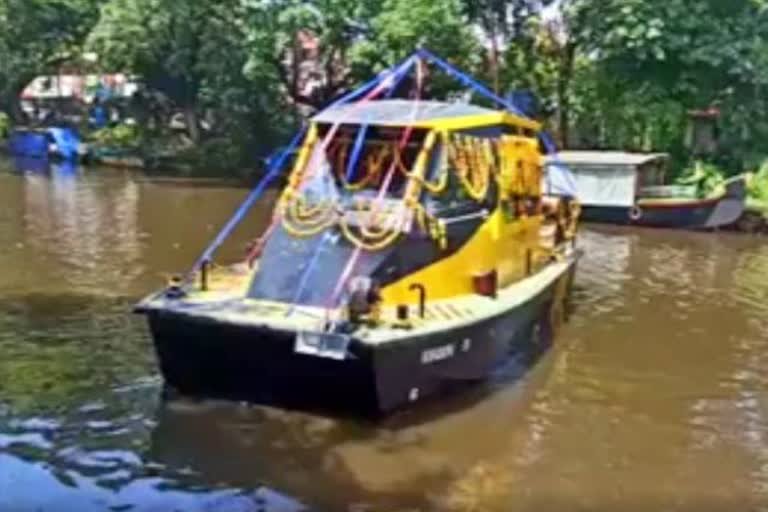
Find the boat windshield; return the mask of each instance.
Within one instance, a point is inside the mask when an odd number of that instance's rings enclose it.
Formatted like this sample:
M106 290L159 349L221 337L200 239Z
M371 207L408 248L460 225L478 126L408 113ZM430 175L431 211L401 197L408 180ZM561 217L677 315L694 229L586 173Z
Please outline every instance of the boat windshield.
M404 193L407 182L406 173L411 172L427 133L425 129L410 129L399 127L365 126L357 125L341 125L327 146L324 157L339 192L345 197L375 197L388 182L384 196L391 198L400 198ZM322 141L330 126L321 127L320 137Z

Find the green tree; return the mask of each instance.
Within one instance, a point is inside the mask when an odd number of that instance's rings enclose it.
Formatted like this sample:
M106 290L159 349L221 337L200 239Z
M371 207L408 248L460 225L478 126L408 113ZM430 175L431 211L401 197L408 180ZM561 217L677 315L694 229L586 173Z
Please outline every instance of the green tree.
M112 0L103 6L100 19L89 38L89 47L99 54L103 66L112 69L129 70L139 75L151 90L162 92L183 112L191 139L196 142L200 140L200 117L205 107L220 108L225 105L229 108L228 115L237 110L238 103L253 99L246 91L251 92L243 71L247 59L242 4L237 0L225 0L216 2L173 0Z
M96 18L98 10L97 0L0 0L0 108L18 122L22 116L19 104L19 95L27 84L38 75L56 73L62 64L75 60L79 57L81 45Z
M506 55L505 81L517 85L529 78L538 94L554 107L557 114L555 122L560 140L567 144L670 150L680 154L684 152L685 124L687 110L720 104L724 113L728 146L745 148L766 135L765 83L768 76L766 7L763 2L748 0L721 1L711 0L562 0L548 18L536 16L528 23L535 35L531 47L510 46Z
M248 20L251 57L248 68L251 74L278 77L284 91L294 104L314 110L327 105L329 101L385 68L404 58L422 45L464 67L478 62L476 38L468 26L468 21L458 0L427 0L416 3L405 0L366 1L346 0L329 0L310 2L299 0L286 0L266 3L254 0L248 2ZM301 43L302 39L316 43L316 50L307 52ZM315 88L305 88L308 78L314 82Z
M385 0L382 5L382 10L371 22L372 31L366 39L358 43L354 50L354 64L358 77L367 77L403 59L421 46L446 59L455 65L471 71L477 71L482 62L480 45L458 0L425 0L415 3L405 0ZM429 78L428 94L440 97L459 88L455 81L446 77L440 72L435 72Z
M371 1L345 0L326 0L311 2L300 0L280 0L268 3L248 0L247 4L251 58L248 69L262 76L275 76L293 103L314 109L321 107L353 83L351 53L357 42L371 33L370 20L379 13L380 3ZM306 87L309 81L314 87Z
M508 80L512 77L513 83L504 83L509 85L529 87L534 84L529 80L524 85L520 84L535 67L535 62L531 58L534 54L534 46L536 42L536 32L543 9L553 0L463 0L463 8L469 19L481 33L481 37L489 48L489 70L495 91L500 92L502 75Z

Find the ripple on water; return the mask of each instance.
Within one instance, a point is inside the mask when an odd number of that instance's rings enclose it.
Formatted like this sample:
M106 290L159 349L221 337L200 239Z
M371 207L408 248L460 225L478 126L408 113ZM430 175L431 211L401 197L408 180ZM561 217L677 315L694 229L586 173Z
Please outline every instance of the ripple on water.
M746 237L605 227L584 229L579 243L586 252L578 267L572 321L558 334L557 347L520 378L510 367L489 385L379 424L226 403L188 401L163 403L153 353L143 321L128 314L132 302L169 272L188 265L215 225L229 216L245 191L177 188L109 180L106 173L54 186L48 178L8 180L0 173L0 241L15 251L0 251L1 266L19 271L0 275L0 382L4 402L0 404L0 490L0 511L22 502L30 510L123 510L256 511L301 511L303 501L320 510L409 510L626 510L628 504L647 504L643 510L700 510L714 504L738 504L729 510L757 509L768 489L765 394L768 389L768 280L768 248ZM250 227L263 226L266 215Z

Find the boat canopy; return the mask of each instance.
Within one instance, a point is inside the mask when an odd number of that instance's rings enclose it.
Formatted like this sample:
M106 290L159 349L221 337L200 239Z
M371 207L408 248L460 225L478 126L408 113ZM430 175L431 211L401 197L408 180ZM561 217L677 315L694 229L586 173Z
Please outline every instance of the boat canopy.
M571 171L575 181L576 196L583 205L590 206L630 207L634 205L639 192L643 187L660 183L663 171L661 164L667 160L668 155L661 153L644 154L615 151L562 151L555 157L549 157L546 162L547 167L567 166Z
M560 151L557 155L558 159L564 163L571 165L615 166L631 166L636 167L668 159L667 153L634 153L619 151L573 151Z
M414 101L401 99L370 100L364 103L349 103L331 107L319 113L312 120L316 122L332 124L337 123L394 126L410 126L423 128L450 129L499 124L514 125L537 131L540 127L538 123L503 111L495 110L464 103L454 103L434 101Z

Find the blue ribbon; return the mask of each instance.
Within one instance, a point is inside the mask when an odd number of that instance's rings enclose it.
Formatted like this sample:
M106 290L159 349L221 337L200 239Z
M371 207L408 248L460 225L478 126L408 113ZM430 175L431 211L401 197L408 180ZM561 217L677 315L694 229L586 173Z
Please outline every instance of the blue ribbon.
M442 59L425 49L418 49L417 54L435 64L448 74L458 80L464 85L470 87L485 97L490 99L516 115L527 118L528 116L519 109L512 103L494 93L488 88L465 73L451 65ZM564 174L569 185L575 190L575 181L573 176L569 169L561 162L557 156L557 150L556 146L551 138L545 131L540 132L542 142L547 152L553 155L556 165L569 171ZM570 195L573 191L565 191Z
M353 151L348 162L345 177L346 181L349 183L353 176L354 171L360 157L365 136L369 126L367 123L361 125L358 131ZM394 92L405 77L415 61L414 57L412 56L396 66L394 73L396 73L393 83L384 97L389 98Z
M326 232L319 240L312 256L301 276L289 310L287 311L286 316L290 316L294 311L300 300L308 283L309 277L320 255L322 247L329 236L329 232Z
M323 246L328 238L328 232L319 240L309 263L300 278L298 286L292 302L292 306L288 311L286 316L290 316L295 310L295 308L304 292L310 275L313 270L318 259ZM360 127L350 159L346 171L346 182L350 181L356 165L359 159L368 125L365 124ZM386 97L390 96L405 77L415 61L415 57L413 55L401 63L394 67L395 76L391 88L387 92Z
M195 263L187 276L188 280L194 272L200 269L204 262L210 261L216 251L241 221L253 205L261 196L269 185L281 172L284 163L288 156L299 144L306 130L306 127L298 132L290 143L277 159L270 159L267 173L241 204L232 216L205 250L202 255ZM415 54L407 59L354 90L350 92L333 102L331 106L337 106L353 100L375 88L384 80L388 79L392 73L401 73L411 65Z
M353 151L348 162L345 177L346 182L349 183L352 178L362 150L364 141L368 128L368 124L364 124L359 128L353 149Z
M240 205L233 215L205 250L202 255L196 262L188 274L188 278L195 272L200 269L204 262L210 261L216 251L241 221L253 205L261 196L273 180L278 177L282 170L285 162L288 157L298 145L302 139L307 128L303 128L297 133L289 144L276 159L271 159L267 168L267 172L257 185Z
M418 52L414 52L413 54L397 64L387 69L368 82L331 103L327 108L331 108L343 104L348 103L353 100L372 90L384 80L388 79L392 74L401 74L406 69L410 68Z
M448 74L459 80L462 84L472 88L479 93L495 102L516 115L523 117L528 117L511 103L494 93L485 86L465 73L451 65L442 59L425 49L418 49L417 54L423 57L436 65L442 69Z

